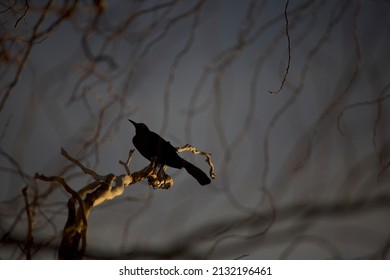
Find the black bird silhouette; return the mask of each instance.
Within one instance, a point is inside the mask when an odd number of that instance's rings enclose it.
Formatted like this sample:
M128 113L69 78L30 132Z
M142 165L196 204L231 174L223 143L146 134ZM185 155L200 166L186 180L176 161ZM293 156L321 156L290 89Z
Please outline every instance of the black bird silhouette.
M188 173L194 177L202 186L210 183L211 181L209 177L200 169L189 162L185 160L179 156L176 149L170 143L154 132L150 131L146 125L142 123L137 123L129 119L130 122L135 126L136 130L136 134L133 138L133 144L142 155L147 159L151 161L154 157L157 164L166 165L175 168L180 169L184 167Z

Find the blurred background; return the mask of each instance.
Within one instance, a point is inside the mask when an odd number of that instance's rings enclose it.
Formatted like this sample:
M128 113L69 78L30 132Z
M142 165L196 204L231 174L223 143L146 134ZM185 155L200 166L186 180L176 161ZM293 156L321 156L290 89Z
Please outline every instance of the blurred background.
M63 177L76 192L92 180L60 154L61 147L100 175L126 173L118 161L126 159L136 130L126 119L142 122L176 146L190 144L202 151L211 153L217 176L209 186L201 187L186 171L167 168L175 182L170 190L153 189L144 181L128 187L124 194L93 209L89 217L86 258L145 259L388 259L390 247L390 129L388 125L390 117L390 0L235 1L210 0L186 1L102 1L39 1L5 0L0 6L0 259L55 259L67 216L67 203L70 196L60 185L34 180L35 172ZM208 173L208 166L203 157L184 152L180 155ZM130 166L133 172L148 166L148 161L135 151Z

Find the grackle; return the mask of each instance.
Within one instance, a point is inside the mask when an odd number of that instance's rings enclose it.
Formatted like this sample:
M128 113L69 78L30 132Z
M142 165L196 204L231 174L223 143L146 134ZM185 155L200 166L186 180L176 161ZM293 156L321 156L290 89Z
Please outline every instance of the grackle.
M146 125L142 123L137 123L129 119L130 122L135 126L136 130L136 134L133 138L133 144L142 155L147 159L151 161L153 157L156 159L156 163L162 165L166 165L175 168L180 169L184 167L188 173L194 177L202 186L210 183L211 181L209 177L200 169L189 162L185 160L179 156L176 149L170 143L154 132L150 131Z

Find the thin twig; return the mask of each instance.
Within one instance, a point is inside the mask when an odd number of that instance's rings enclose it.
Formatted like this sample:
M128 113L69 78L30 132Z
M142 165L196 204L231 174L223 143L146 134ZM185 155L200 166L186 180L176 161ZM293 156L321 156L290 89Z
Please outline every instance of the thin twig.
M131 173L129 167L130 162L132 157L133 152L134 154L135 149L130 149L128 154L128 158L127 158L126 162L124 162L120 160L119 159L119 164L121 164L125 169L127 173L127 175L130 175Z
M103 180L107 177L106 176L102 176L97 174L97 173L90 169L84 166L77 160L72 157L62 148L61 149L61 154L70 161L72 162L80 168L84 173L89 175L95 179L96 180Z
M216 178L215 168L213 163L212 162L211 158L211 154L209 153L197 150L196 148L188 144L181 147L176 148L179 153L185 151L190 151L194 154L196 155L198 154L202 155L206 157L206 161L210 167L210 169L209 173L211 178L214 179Z
M28 0L26 0L25 3L26 6L24 11L22 15L16 22L14 26L16 28L19 23L27 14L29 10L29 5Z
M273 94L277 94L283 89L287 76L288 75L291 61L291 45L289 33L289 23L287 13L289 2L289 0L287 0L286 3L284 12L285 22L285 27L286 35L288 43L288 61L285 73L281 84L279 89L276 91L269 91L269 93Z

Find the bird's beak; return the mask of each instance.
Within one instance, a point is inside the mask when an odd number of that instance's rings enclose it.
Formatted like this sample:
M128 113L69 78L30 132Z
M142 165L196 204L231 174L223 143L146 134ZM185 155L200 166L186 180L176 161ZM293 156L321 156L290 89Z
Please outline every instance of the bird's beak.
M129 119L128 119L136 128L137 124L137 123Z

